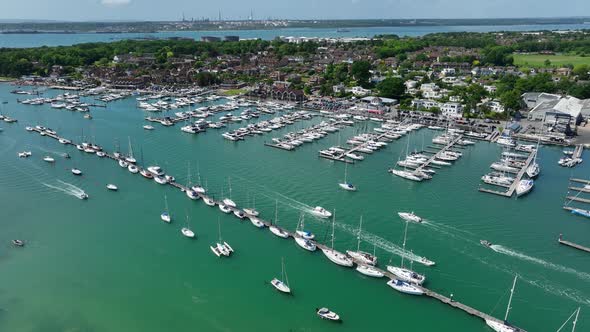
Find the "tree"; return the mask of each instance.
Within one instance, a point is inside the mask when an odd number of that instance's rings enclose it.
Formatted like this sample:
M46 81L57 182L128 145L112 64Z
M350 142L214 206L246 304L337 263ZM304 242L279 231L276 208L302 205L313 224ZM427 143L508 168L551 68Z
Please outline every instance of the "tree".
M404 81L400 78L395 77L391 77L385 79L376 85L379 92L379 96L383 97L397 99L398 101L402 97L405 92L405 88Z
M512 50L510 47L504 46L491 46L493 47L488 47L483 50L483 54L482 61L483 63L501 66L513 65L513 57L511 56Z
M549 59L545 59L544 64L545 67L547 67L551 66L551 61Z
M577 76L578 76L579 79L584 80L588 80L590 77L590 73L589 75L590 70L590 66L589 66L585 64L580 64L582 65L575 66L573 70L573 74Z
M369 85L370 73L371 66L369 62L367 61L355 61L352 65L351 69L351 73L353 76L361 86L365 87Z
M518 91L512 90L511 91L507 91L500 95L500 101L504 106L506 110L511 110L515 111L520 109L521 105L520 98L521 94Z

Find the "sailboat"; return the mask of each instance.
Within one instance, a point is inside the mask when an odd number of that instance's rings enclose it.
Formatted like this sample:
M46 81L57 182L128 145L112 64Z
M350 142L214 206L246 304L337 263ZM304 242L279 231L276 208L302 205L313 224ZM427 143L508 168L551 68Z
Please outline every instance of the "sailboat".
M129 163L134 164L138 161L134 158L133 153L130 138L129 136L128 138L129 150L129 155L124 159Z
M187 213L186 218L186 227L183 227L181 230L182 234L187 237L189 238L193 238L195 237L195 233L189 228L189 217Z
M338 265L349 267L353 267L353 260L346 255L335 250L334 249L334 238L335 216L335 211L334 209L332 226L331 243L331 248L325 247L320 248L324 254L329 260Z
M568 318L561 326L557 331L558 332L560 332L570 319L575 316L574 320L572 324L572 332L575 332L575 330L578 319L580 308L579 306Z
M243 210L248 216L252 216L256 217L260 214L259 213L255 208L255 197L253 197L253 201L252 208L244 208Z
M140 170L140 174L145 178L151 179L153 178L153 174L145 168L143 168ZM142 165L146 165L144 163L143 153L143 149L141 149L141 161Z
M161 218L164 222L169 223L171 222L171 216L169 212L167 198L166 194L165 197L165 211L161 214Z
M201 183L200 170L198 166L198 184L191 187L191 189L195 192L199 194L204 194L206 193L206 189L205 188L201 186Z
M285 268L284 261L283 257L281 261L282 270L281 275L281 279L273 278L275 279L271 280L271 285L281 292L290 294L291 292L289 285L288 278ZM281 281L285 279L285 282Z
M349 191L356 191L357 189L353 184L348 182L347 179L347 167L348 163L346 163L345 166L344 181L343 183L339 183L339 186L343 189Z
M359 229L357 235L357 247L356 251L347 250L346 252L348 256L352 257L352 258L357 260L364 264L375 266L377 263L377 257L372 254L362 251L360 251L361 236L362 222L362 215L360 218L359 225Z
M229 257L234 251L232 247L226 242L224 241L222 242L220 223L220 219L218 217L218 226L219 242L216 243L215 246L210 246L210 248L215 255L219 257L223 255L224 256Z
M221 211L225 213L230 213L232 212L231 208L227 205L225 204L225 200L219 203L219 206L218 206ZM223 189L223 185L221 191L221 195L222 197L224 196Z
M409 269L404 268L404 262L405 250L407 234L408 222L406 222L403 245L403 252L401 256L401 266L399 267L388 265L387 270L395 275L400 279L404 281L420 285L422 285L425 280L425 276L419 274Z
M195 200L199 199L200 198L194 190L192 189L191 184L191 177L190 168L190 164L189 162L188 167L187 184L186 194L190 199Z
M276 200L275 209L275 215L274 224L269 225L269 230L275 235L281 238L288 238L289 234L284 230L276 225L278 221L278 200Z
M532 162L529 166L526 171L526 174L531 178L535 178L539 175L540 171L540 166L536 161L537 156L539 151L539 147L540 139L538 140L537 146L534 152L532 152L536 154L535 155Z
M507 320L508 318L509 312L511 308L511 304L514 292L517 279L517 274L515 276L512 287L510 291L510 295L505 315L503 323L498 320L488 319L484 320L488 326L497 332L515 332L519 331L519 329L510 325Z
M231 180L232 179L228 178L229 192L229 198L227 198L223 199L223 203L228 206L232 208L234 208L238 205L230 198L232 197Z
M300 216L300 220L296 231L297 235L298 235L303 238L309 240L311 240L315 238L315 235L312 233L304 229L304 216L303 211Z

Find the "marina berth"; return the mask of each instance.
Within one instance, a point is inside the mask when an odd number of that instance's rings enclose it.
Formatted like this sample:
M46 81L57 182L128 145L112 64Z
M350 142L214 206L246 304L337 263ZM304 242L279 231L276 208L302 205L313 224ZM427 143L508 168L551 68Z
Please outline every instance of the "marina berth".
M425 293L424 292L421 288L406 281L396 279L392 279L386 283L388 285L397 291L405 294L414 295L422 295Z

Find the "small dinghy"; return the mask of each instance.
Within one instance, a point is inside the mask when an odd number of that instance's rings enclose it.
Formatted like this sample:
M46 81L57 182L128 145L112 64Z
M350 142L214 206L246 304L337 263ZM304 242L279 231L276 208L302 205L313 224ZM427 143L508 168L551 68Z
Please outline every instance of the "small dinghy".
M16 239L11 241L13 245L19 247L23 247L25 244L26 243L22 240L21 240Z
M82 175L82 171L81 170L76 168L72 168L71 170L72 174L79 176Z

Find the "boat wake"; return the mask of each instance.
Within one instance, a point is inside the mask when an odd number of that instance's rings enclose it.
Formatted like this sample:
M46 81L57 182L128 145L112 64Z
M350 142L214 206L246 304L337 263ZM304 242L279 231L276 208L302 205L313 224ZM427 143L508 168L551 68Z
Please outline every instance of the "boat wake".
M490 248L494 251L526 261L534 263L560 272L569 273L576 276L581 279L590 280L590 274L584 272L580 272L572 268L567 267L549 262L542 259L526 255L526 254L505 247L501 245L492 245Z
M46 183L43 182L42 184L47 187L64 193L75 197L79 197L79 195L85 192L80 188L74 185L60 180L56 180L61 184L61 186L53 185Z
M466 241L474 244L478 244L478 242L461 235L458 233L463 233L466 235L474 235L471 233L454 227L439 223L435 223L431 220L424 220L422 224L436 232L443 234L450 237Z

